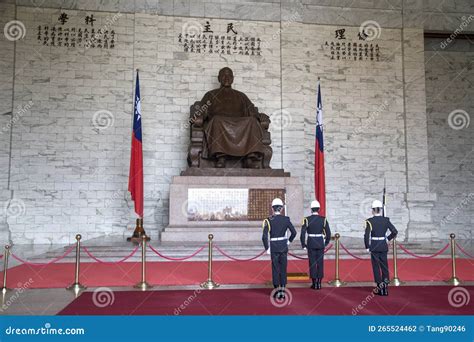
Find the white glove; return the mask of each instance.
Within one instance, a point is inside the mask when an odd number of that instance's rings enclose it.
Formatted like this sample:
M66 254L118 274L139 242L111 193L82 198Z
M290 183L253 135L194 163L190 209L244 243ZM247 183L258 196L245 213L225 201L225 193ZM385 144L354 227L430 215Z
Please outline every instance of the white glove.
M290 241L288 239L287 241L287 245L290 245Z
M308 249L305 247L302 249L306 251Z
M269 247L266 251L266 254L270 254L270 249Z
M367 253L371 254L370 253L370 249L366 249Z

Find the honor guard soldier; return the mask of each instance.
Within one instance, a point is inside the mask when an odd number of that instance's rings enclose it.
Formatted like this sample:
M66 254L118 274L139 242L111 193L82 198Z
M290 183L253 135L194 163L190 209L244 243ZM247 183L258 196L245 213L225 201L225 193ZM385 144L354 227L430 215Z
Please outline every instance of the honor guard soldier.
M387 241L394 239L398 233L397 229L393 225L388 218L382 216L382 211L383 205L380 201L376 200L372 202L372 212L373 216L365 221L365 231L364 240L366 249L371 255L371 261L373 270L374 278L378 288L377 295L388 296L389 272L387 256L388 250L388 245ZM386 234L388 230L392 233L386 238Z
M287 261L288 245L293 241L297 234L295 229L290 220L290 218L281 214L283 207L283 203L281 199L275 198L272 202L273 215L264 220L262 225L263 231L262 241L267 254L271 254L272 268L272 280L274 288L277 289L274 294L274 297L281 299L285 298L285 289L287 281ZM289 238L287 236L287 231L289 229L291 234ZM268 235L270 235L270 243L268 239Z
M303 249L307 250L309 262L310 275L312 279L311 289L321 289L321 282L324 275L324 249L329 243L331 236L330 228L326 218L319 215L320 203L316 200L311 202L311 209L312 215L304 218L303 220L300 239L301 243Z

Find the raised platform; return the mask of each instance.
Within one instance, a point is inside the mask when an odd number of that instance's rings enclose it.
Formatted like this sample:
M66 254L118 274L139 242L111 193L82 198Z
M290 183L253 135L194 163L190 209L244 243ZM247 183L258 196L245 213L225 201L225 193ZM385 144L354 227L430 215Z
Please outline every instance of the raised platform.
M234 177L289 177L291 176L289 172L286 172L282 169L258 169L236 168L189 168L186 170L181 172L181 176L203 176Z
M210 226L211 225L200 226L196 223L202 223L196 221L194 225L184 225L176 227L168 226L161 234L161 241L165 242L184 241L182 242L207 241L209 233L214 235L214 241L227 242L233 241L250 242L261 241L262 236L261 223L259 220L254 222L228 222Z
M169 224L161 233L161 241L166 242L199 241L206 241L209 234L213 234L216 241L236 242L255 241L261 241L261 220L191 220L188 213L190 204L197 207L199 212L202 201L207 201L207 197L197 201L189 197L190 189L211 190L219 189L228 190L253 189L276 190L284 192L285 214L293 218L301 219L304 213L303 206L303 190L297 177L279 176L269 176L263 177L242 175L229 177L223 174L219 176L174 176L170 188L170 217ZM232 208L234 199L223 196L222 199L218 199L221 208ZM223 173L229 170L237 172L255 171L259 172L276 171L286 174L281 170L258 170L238 169L213 169ZM271 198L267 205L265 216L269 214L271 207ZM242 205L247 209L247 201Z

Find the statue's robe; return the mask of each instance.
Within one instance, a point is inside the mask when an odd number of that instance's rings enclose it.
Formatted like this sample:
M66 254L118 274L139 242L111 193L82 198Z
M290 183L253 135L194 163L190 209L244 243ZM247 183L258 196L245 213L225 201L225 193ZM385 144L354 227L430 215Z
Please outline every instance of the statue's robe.
M244 93L230 88L221 87L210 91L205 94L201 102L201 106L207 106L207 111L204 118L204 132L205 136L203 154L203 158L212 158L224 155L239 157L243 157L252 153L256 153L261 156L265 151L264 144L262 143L263 131L258 119L258 113L256 108Z

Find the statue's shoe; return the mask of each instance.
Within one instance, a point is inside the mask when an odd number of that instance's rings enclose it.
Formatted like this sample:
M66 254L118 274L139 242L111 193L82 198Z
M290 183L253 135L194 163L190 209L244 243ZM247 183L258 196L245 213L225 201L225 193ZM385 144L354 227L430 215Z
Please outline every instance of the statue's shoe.
M216 163L216 167L219 168L224 168L225 166L225 158L223 157L220 158L219 157Z

